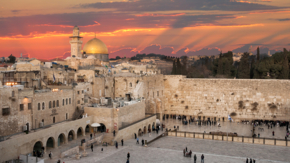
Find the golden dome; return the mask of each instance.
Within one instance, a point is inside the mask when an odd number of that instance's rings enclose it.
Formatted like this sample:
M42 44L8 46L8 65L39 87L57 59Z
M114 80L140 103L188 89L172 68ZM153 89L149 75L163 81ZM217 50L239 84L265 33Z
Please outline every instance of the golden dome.
M105 44L100 40L96 38L89 40L84 46L83 51L87 53L85 54L108 54L108 50Z

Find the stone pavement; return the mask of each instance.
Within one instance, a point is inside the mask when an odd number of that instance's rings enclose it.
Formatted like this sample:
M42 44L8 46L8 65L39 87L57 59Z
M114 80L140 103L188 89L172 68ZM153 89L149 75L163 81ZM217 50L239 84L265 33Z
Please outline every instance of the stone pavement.
M195 132L199 132L202 133L204 132L208 133L212 131L232 132L236 132L239 136L250 136L251 138L251 131L254 127L250 124L244 124L233 122L217 122L221 124L221 127L217 127L217 125L213 126L205 125L199 126L195 124L197 123L192 123L187 125L183 125L181 121L182 120L170 119L166 119L166 120L162 122L165 124L166 128L174 128L174 126L179 126L179 131ZM281 139L285 139L286 131L286 127L277 127L269 128L268 130L268 126L263 125L261 126L256 127L256 132L257 137L259 132L260 133L260 137ZM261 127L265 130L264 131L260 131L257 129ZM276 136L272 136L272 131L274 131ZM290 137L287 139L290 140Z
M123 148L121 145L118 150L113 146L104 147L100 146L95 147L93 153L91 150L87 150L89 156L84 157L79 160L74 159L73 156L66 158L60 161L67 163L84 163L82 162L91 163L125 163L127 159L127 153L130 152L130 163L166 163L171 162L186 163L193 162L193 158L183 157L183 153L182 150L186 147L198 156L197 162L200 162L201 153L205 155L205 162L212 163L244 163L247 157L255 158L256 163L282 163L290 161L290 154L289 156L290 148L288 147L281 147L266 145L247 144L231 142L227 142L208 140L186 138L174 137L164 137L157 140L147 147L143 147L136 144L135 139L125 141ZM101 152L101 148L103 148L104 152Z

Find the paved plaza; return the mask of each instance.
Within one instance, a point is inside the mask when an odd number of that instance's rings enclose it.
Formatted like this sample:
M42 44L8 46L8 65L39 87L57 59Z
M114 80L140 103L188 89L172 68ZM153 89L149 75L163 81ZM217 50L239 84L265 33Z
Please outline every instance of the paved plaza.
M245 124L233 122L217 122L221 124L221 127L211 125L205 125L199 126L195 124L197 123L192 123L185 125L183 125L181 120L171 119L166 119L162 122L165 124L166 128L174 128L174 126L179 126L179 131L196 132L198 132L203 133L204 131L207 133L215 131L230 132L234 133L235 132L240 136L247 136L251 137L251 131L254 127L249 123L250 124ZM277 127L269 128L265 125L261 125L261 126L256 127L256 134L257 136L259 132L260 133L260 137L281 139L285 139L286 131L286 127ZM265 130L263 131L257 130L259 129L257 128L262 128ZM275 136L271 136L273 131L275 132ZM287 139L290 140L290 138Z
M183 149L186 147L198 156L197 162L200 162L201 153L205 155L205 162L212 163L244 163L247 157L256 159L256 163L277 163L290 162L289 147L284 147L265 145L261 145L241 143L198 139L166 136L159 139L150 144L148 147L142 147L141 144L136 144L136 140L132 139L125 141L123 147L119 142L119 148L117 149L113 146L104 147L102 146L94 146L94 152L87 148L88 155L87 157L83 157L79 160L77 160L72 156L63 159L60 161L67 163L80 163L84 162L89 163L125 163L127 159L127 153L130 152L130 163L166 163L170 162L185 163L193 162L193 158L183 157ZM150 138L147 133L142 137L140 139L150 140L158 136L154 133ZM57 160L51 160L46 159L45 162L56 162ZM105 150L101 152L101 147Z

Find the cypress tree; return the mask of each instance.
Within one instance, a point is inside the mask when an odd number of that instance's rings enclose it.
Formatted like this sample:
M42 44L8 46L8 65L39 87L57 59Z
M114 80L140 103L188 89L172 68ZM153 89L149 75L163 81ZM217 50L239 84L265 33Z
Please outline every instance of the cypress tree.
M180 62L179 58L177 59L176 68L176 74L180 75L182 70L182 66Z
M288 61L287 52L285 48L284 50L284 58L282 66L281 77L279 78L284 79L288 79L289 77L289 65Z
M176 74L176 62L177 61L173 60L173 65L171 74L173 75Z
M247 52L243 54L240 61L238 71L238 78L243 79L249 79L250 77L250 72L249 57L249 52L248 54Z
M222 54L221 52L218 60L218 64L217 73L218 75L222 75L223 73L223 65L222 58Z

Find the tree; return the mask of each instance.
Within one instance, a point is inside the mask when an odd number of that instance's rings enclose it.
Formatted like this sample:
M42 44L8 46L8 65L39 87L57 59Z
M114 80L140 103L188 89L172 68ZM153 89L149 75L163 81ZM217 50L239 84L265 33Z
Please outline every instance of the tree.
M223 66L222 57L222 53L220 53L220 55L218 59L218 63L217 72L218 75L222 75L223 73Z
M8 58L9 58L9 63L15 63L16 59L16 57L11 54Z
M289 64L287 55L287 51L288 50L284 49L284 60L282 66L282 70L280 75L280 79L288 79L289 77Z
M176 74L179 74L180 75L182 70L182 66L178 57L176 64Z
M116 56L116 59L121 59L121 57L120 56Z
M176 61L174 59L173 64L171 75L172 73L172 75L176 74Z
M183 75L187 75L187 65L188 57L187 56L183 56L182 60L182 64L181 73Z
M240 60L240 61L238 69L238 78L243 79L249 79L250 77L250 73L249 58L249 53L245 52L242 56Z

